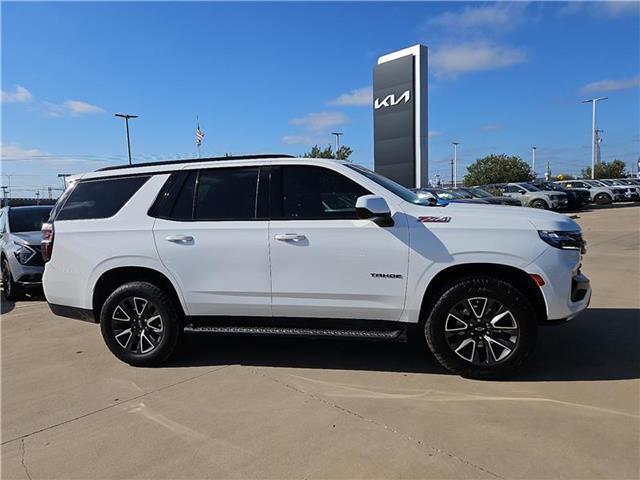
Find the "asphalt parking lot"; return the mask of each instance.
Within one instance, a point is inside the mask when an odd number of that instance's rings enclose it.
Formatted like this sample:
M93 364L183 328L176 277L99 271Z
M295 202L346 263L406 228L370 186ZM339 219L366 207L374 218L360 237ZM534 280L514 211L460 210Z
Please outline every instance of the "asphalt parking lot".
M595 289L590 309L568 325L542 328L536 354L528 369L513 380L495 382L467 380L448 374L425 349L416 344L188 336L179 354L164 368L138 369L119 362L103 345L98 326L53 316L41 299L2 304L1 334L2 440L2 479L75 478L567 478L631 479L640 477L640 206L635 204L578 213L589 246L583 268Z

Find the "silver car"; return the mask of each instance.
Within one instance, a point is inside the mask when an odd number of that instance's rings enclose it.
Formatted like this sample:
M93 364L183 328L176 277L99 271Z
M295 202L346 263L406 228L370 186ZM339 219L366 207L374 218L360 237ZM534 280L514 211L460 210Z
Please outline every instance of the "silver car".
M52 206L25 206L21 207L5 207L0 210L0 231L1 265L3 292L6 299L10 301L16 300L23 292L41 288L44 265L41 253L41 227L48 219Z
M568 204L568 199L566 194L562 192L541 190L533 185L524 182L499 184L494 187L506 196L517 199L525 206L534 208L555 210L567 208Z

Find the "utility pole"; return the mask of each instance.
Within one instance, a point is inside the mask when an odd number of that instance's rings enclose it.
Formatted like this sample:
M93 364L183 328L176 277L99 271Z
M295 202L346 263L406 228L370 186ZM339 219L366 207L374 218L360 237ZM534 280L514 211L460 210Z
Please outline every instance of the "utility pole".
M457 186L457 147L460 143L461 142L454 141L452 144L454 148L454 154L452 166L452 185L455 189Z
M531 147L532 151L532 165L531 167L534 178L535 180L535 165L536 151L537 147L536 146L533 146Z
M596 152L596 137L597 133L596 120L596 105L598 101L605 100L609 97L599 97L581 101L584 103L592 103L592 151L591 174L591 179L595 179Z
M0 188L2 189L3 193L3 206L7 206L8 204L8 188L10 188L6 185L2 185Z
M66 190L67 184L66 178L72 175L67 173L62 173L57 175L58 178L62 178L63 180L63 185L65 190Z
M40 203L40 191L38 190L37 189L35 193L36 199L37 204L36 202L36 204L39 205Z
M335 136L336 148L336 160L338 157L338 151L340 147L340 136L344 135L344 133L340 132L332 132L332 136L333 134Z
M51 200L52 198L52 187L50 186L47 187L48 191L48 199Z
M130 142L129 127L129 119L134 119L139 117L136 115L122 114L116 113L115 116L118 117L123 118L125 119L126 133L127 146L128 152L128 157L129 165L132 165L131 152Z

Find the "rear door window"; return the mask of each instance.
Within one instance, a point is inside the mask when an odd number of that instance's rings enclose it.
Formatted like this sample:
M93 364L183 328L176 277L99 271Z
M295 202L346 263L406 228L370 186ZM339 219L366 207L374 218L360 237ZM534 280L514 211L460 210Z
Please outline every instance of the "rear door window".
M73 189L57 214L55 220L97 219L110 217L116 214L151 176L132 176L130 177L123 177L94 180L80 181Z
M234 167L232 168L217 168L205 170L201 170L197 180L194 213L194 220L206 220L213 221L252 220L256 219L258 206L257 197L259 167Z

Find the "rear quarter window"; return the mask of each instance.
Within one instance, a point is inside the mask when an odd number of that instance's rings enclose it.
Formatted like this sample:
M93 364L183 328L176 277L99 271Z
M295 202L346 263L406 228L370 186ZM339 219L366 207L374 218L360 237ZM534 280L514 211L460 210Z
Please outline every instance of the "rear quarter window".
M97 219L110 217L116 214L124 205L141 187L151 176L133 176L93 180L81 181L73 188L55 216L55 220Z

